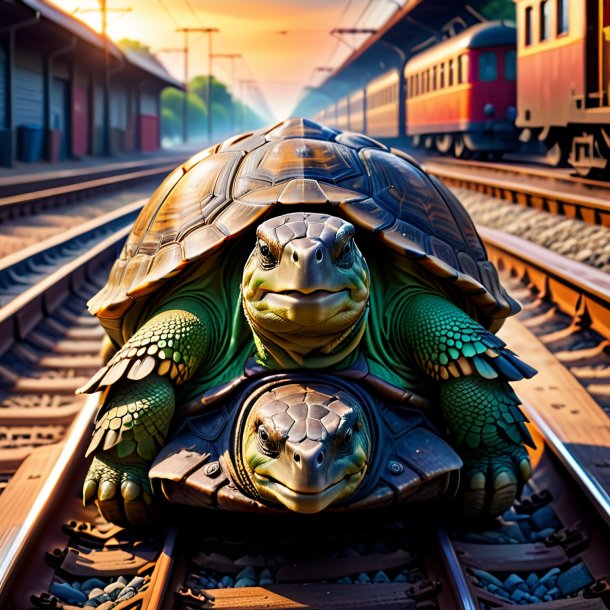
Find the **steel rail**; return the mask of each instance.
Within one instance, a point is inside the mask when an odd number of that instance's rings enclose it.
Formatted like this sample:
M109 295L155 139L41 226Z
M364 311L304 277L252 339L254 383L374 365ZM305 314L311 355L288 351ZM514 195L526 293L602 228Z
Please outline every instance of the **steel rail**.
M545 419L530 402L524 404L529 415L548 445L561 462L564 467L578 483L607 525L610 526L610 494L583 468L567 446L552 429L548 424Z
M198 151L193 151L159 157L140 159L129 161L119 161L72 168L60 169L55 168L40 172L17 173L13 172L6 176L0 177L0 192L5 196L49 188L63 186L73 183L81 182L114 175L124 174L141 169L158 167L172 163L176 166L184 162L184 159Z
M530 160L523 159L515 162L498 161L468 160L447 157L425 156L421 163L425 163L462 167L466 169L480 169L485 171L506 172L527 177L541 178L580 186L588 186L598 189L610 191L610 183L594 179L586 178L569 173L574 168L559 168L547 166L533 165L539 163L536 159Z
M577 321L588 317L590 327L606 338L610 339L610 275L585 264L564 257L516 236L494 229L478 225L477 229L486 246L489 256L500 267L512 271L519 277L528 277L530 281L537 288L540 297L555 304L562 311Z
M6 292L0 303L5 305L26 289L28 284L40 281L40 276L45 274L38 271L40 267L44 268L58 263L48 261L52 259L63 259L58 262L64 265L69 256L70 249L77 251L94 246L95 242L104 236L133 222L146 202L145 198L123 206L118 209L96 217L80 225L64 231L0 259L0 288Z
M5 533L0 540L0 601L20 561L36 534L44 525L44 514L61 497L56 492L59 487L71 479L69 475L74 466L74 457L87 438L90 431L95 413L98 407L99 392L88 397L83 408L72 425L71 429L63 443L63 447L59 456L40 492L35 499L22 524L14 530Z
M128 234L132 227L126 226L119 230L96 245L87 252L46 277L37 284L31 287L0 309L0 356L4 353L18 340L24 338L27 334L38 322L49 314L67 294L76 290L79 279L85 276L93 267L112 255L116 251Z
M448 185L460 186L529 207L547 211L554 214L582 220L590 224L610 227L610 200L608 196L581 195L576 193L570 193L554 188L538 186L522 180L497 177L487 177L464 170L445 168L440 164L426 161L423 166L426 171L440 179Z
M104 177L25 193L0 198L0 222L22 215L27 212L37 211L39 207L45 209L50 206L57 206L71 197L81 196L86 192L93 192L104 188L117 187L122 188L128 183L150 179L160 176L164 176L176 168L176 163L172 164Z
M450 583L454 590L456 600L459 604L456 610L479 610L479 606L473 596L465 574L448 535L445 529L439 527L436 532L439 550L446 570L450 576Z

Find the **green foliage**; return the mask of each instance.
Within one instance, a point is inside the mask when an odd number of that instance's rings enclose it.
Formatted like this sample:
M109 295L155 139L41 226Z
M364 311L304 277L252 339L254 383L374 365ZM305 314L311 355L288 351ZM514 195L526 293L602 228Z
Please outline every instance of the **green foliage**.
M133 50L134 51L150 53L150 47L144 44L137 40L128 38L123 38L117 43L120 48L125 49Z
M224 83L213 77L210 82L212 107L212 137L214 141L221 139L237 132L262 126L266 123L251 109L232 96ZM194 140L207 140L207 110L208 76L199 75L189 81L188 105L189 139ZM178 142L182 136L183 107L184 93L172 88L166 88L161 95L161 134L169 142Z
M516 9L513 0L489 0L479 8L479 12L489 19L494 20L501 19L514 21L516 16Z

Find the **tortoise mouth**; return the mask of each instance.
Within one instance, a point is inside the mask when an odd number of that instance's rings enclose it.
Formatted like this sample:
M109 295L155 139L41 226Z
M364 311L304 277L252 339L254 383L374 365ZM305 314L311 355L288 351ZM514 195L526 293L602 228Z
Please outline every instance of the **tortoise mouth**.
M317 289L310 291L304 291L295 289L276 291L259 288L254 296L253 301L260 301L264 299L273 305L282 306L289 306L293 307L301 303L309 305L327 306L331 306L335 300L342 301L350 292L348 287L336 290Z
M343 490L347 487L357 488L364 476L366 469L366 464L356 472L349 473L321 490L313 492L299 491L289 487L273 477L254 472L254 476L259 488L264 488L267 492L266 497L271 496L290 510L303 513L313 513L321 511L336 500Z

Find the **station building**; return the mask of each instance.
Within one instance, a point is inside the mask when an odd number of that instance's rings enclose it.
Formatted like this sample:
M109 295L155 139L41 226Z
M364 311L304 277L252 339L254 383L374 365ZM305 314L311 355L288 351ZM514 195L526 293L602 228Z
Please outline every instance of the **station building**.
M0 0L0 165L9 166L16 160L30 162L42 160L55 161L82 156L154 151L160 147L160 92L169 85L183 90L183 85L172 78L162 65L151 55L121 49L110 40L105 47L103 37L69 14L40 0ZM106 66L109 86L106 91Z

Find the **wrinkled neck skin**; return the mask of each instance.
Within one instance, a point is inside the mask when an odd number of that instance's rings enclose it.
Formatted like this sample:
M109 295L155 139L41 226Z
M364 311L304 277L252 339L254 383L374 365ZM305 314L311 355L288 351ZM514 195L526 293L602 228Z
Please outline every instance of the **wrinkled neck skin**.
M324 332L317 332L315 328L309 330L310 334L304 331L286 336L279 333L274 333L260 327L246 314L254 335L257 362L267 368L274 369L291 369L304 368L309 369L328 368L340 365L357 349L364 334L368 317L369 310L368 303L356 323L346 329L334 333Z
M355 351L364 334L368 317L370 276L367 264L353 240L354 227L343 220L332 216L316 214L293 213L266 221L257 229L257 244L245 265L242 283L242 302L246 318L253 332L259 363L269 368L326 368L338 365Z

